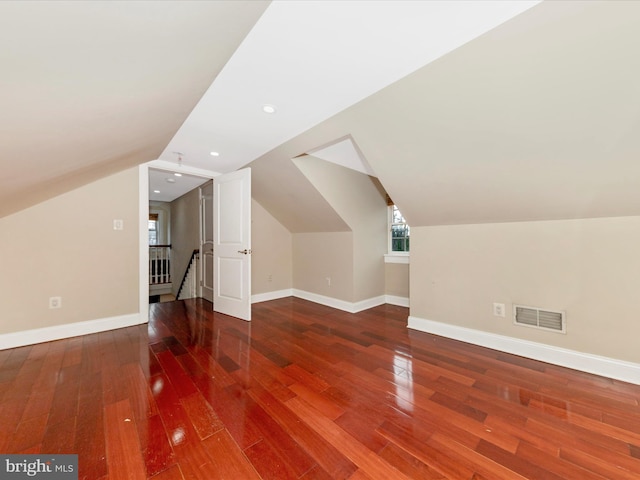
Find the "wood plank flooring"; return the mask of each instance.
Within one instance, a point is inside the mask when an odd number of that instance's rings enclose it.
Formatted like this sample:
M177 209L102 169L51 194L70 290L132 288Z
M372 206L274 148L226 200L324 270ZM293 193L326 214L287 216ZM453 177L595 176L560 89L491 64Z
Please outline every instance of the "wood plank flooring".
M0 351L0 453L78 453L80 478L89 480L262 479L374 479L461 479L468 480L521 479L640 479L640 387L586 374L406 329L407 309L386 305L352 315L298 299L288 298L254 305L252 323L212 313L211 304L200 299L150 305L150 324L8 350Z

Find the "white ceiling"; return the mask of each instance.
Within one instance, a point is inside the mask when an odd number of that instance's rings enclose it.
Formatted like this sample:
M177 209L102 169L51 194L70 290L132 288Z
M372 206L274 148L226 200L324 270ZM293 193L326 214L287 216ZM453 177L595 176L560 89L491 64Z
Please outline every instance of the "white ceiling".
M153 201L170 202L205 183L209 179L203 177L189 174L158 169L154 168L149 168L149 200Z
M180 157L185 166L223 173L236 170L297 135L535 5L540 1L358 1L337 2L315 1L276 1L270 4L160 156L160 160L177 164ZM323 151L321 158L372 173L362 162L350 140ZM268 115L261 110L264 104L275 105L276 112ZM210 156L211 151L219 152L219 157Z
M353 170L372 176L376 176L374 171L359 151L357 147L350 137L329 145L311 150L305 153L329 162L344 166Z

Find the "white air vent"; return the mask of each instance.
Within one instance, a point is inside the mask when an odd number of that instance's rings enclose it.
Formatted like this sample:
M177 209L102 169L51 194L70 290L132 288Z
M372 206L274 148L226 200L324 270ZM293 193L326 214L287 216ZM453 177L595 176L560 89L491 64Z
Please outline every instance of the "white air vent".
M525 326L562 333L566 333L565 312L540 309L541 308L514 305L514 323L517 325Z

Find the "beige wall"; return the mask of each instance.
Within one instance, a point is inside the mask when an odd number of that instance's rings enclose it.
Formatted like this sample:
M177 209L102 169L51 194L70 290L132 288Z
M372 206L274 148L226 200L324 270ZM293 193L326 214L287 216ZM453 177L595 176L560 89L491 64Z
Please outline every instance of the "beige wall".
M395 296L406 298L409 298L409 264L386 263L385 266L385 294Z
M173 294L177 296L177 292L187 267L193 251L200 248L200 221L199 188L196 188L171 202L171 226L170 230L172 242L171 255L172 260L171 265L172 287Z
M640 287L640 216L594 219L428 227L412 227L411 275L410 279L412 316L613 358L640 363L639 335ZM515 326L509 316L514 303L529 306L567 311L567 335ZM506 318L494 317L492 309L493 302L505 303L508 314Z
M292 248L292 234L257 202L252 200L252 295L288 289L292 288L293 269L292 264L293 253Z
M353 234L349 232L330 232L326 233L303 233L293 234L293 288L316 294L322 295L349 302L353 302ZM330 285L325 279L331 278Z
M259 204L252 200L252 294L264 293L292 288L292 237L290 232L286 229ZM199 189L194 189L171 203L172 269L174 294L176 294L193 250L199 248Z
M130 314L139 312L139 257L138 168L136 167L91 183L42 203L0 219L0 304L4 307L0 319L0 334ZM62 308L50 310L47 303L52 296L62 296ZM123 219L125 228L120 232L113 229L113 219Z
M341 166L310 156L304 156L293 161L303 173L352 230L352 244L341 244L340 249L349 249L353 258L351 277L352 293L350 298L342 298L351 302L355 302L383 295L385 287L384 255L387 250L387 205L378 188L369 176ZM308 272L317 278L324 276L319 272ZM300 260L294 255L294 264ZM349 281L345 276L344 281Z

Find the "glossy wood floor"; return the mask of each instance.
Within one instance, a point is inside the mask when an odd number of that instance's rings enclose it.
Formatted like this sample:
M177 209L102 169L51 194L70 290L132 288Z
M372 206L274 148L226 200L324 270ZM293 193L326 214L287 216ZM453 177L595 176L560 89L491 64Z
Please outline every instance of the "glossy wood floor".
M211 305L199 299L152 305L150 324L0 352L0 453L78 453L81 479L304 479L609 479L640 479L640 387L544 364L406 329L407 309L386 305L353 315L293 298L255 304L251 323L211 313Z

